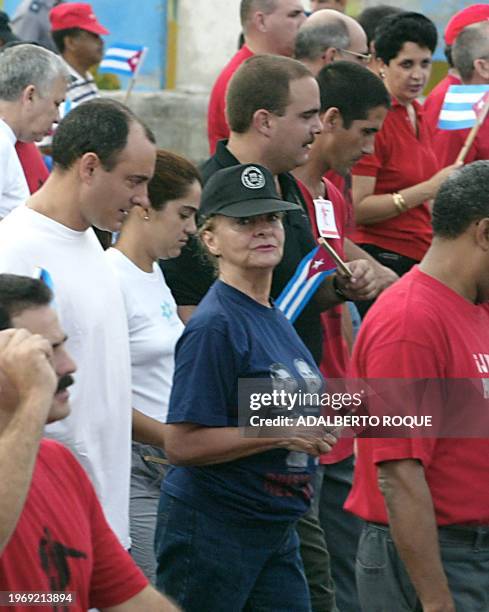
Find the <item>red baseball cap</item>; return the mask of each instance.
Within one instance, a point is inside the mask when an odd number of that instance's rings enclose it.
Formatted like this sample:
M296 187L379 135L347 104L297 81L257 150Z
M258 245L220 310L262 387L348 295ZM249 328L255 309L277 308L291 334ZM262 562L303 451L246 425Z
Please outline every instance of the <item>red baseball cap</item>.
M52 8L49 14L51 26L51 31L56 31L74 28L77 28L101 35L109 34L109 31L100 24L97 19L90 4L86 3L62 3Z
M449 21L445 30L445 41L447 45L452 45L460 32L466 27L470 25L484 21L489 20L489 4L474 4L456 13Z

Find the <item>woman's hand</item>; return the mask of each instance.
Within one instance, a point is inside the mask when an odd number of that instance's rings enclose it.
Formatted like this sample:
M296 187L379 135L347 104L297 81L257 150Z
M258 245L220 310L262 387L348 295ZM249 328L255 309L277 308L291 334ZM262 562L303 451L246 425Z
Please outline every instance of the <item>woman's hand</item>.
M337 438L332 434L328 433L318 436L307 433L308 434L282 439L277 446L291 451L302 452L315 456L329 453L337 442Z

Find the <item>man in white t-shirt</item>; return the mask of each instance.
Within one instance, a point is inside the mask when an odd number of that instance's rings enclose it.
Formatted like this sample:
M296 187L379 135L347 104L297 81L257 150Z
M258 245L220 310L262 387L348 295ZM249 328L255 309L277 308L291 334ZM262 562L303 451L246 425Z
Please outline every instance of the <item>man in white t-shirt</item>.
M47 428L47 435L65 443L76 455L92 479L109 523L125 547L129 547L128 524L131 426L131 395L128 332L123 300L118 282L111 270L91 226L118 232L127 213L133 205L147 206L147 184L153 173L156 153L153 134L124 106L114 101L98 99L78 106L61 122L53 140L53 172L41 189L0 223L0 271L30 275L39 272L53 288L56 308L68 337L67 348L79 366L79 372L72 393L72 412L68 418Z
M64 101L69 75L68 70L60 59L53 53L36 45L23 44L3 50L0 54L0 218L4 217L17 206L25 201L29 196L29 190L24 173L15 149L15 141L29 142L40 141L50 130L53 123L59 121L59 106Z

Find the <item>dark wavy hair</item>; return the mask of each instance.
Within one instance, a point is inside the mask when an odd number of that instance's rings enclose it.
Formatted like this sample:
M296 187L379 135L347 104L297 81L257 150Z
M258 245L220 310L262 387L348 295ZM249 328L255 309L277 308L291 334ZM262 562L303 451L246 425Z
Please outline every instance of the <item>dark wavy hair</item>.
M433 53L437 44L438 36L435 24L428 18L420 13L412 12L402 12L383 18L375 31L374 40L376 56L382 60L386 65L398 55L405 43L411 42L428 49Z

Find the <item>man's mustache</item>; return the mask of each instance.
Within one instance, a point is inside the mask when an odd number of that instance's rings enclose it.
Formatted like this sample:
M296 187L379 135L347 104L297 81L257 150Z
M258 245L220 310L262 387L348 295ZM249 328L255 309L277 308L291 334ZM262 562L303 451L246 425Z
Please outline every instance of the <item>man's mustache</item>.
M62 392L63 391L70 386L75 382L73 377L69 374L66 374L59 379L58 384L56 391L56 393Z

